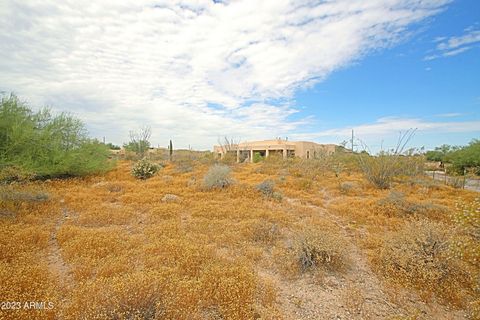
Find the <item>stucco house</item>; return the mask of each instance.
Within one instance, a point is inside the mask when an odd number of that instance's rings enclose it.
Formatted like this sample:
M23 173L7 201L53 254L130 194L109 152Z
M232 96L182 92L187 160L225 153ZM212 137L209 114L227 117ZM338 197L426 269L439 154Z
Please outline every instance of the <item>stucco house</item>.
M302 141L291 141L280 139L273 140L253 141L235 144L231 144L227 146L223 145L218 145L214 146L214 153L223 158L228 153L236 155L237 162L242 162L246 160L253 161L253 154L258 153L264 157L268 157L273 154L277 154L283 156L283 158L292 157L299 157L305 159L315 158L323 154L331 154L335 152L337 146L334 144L319 144L314 142Z

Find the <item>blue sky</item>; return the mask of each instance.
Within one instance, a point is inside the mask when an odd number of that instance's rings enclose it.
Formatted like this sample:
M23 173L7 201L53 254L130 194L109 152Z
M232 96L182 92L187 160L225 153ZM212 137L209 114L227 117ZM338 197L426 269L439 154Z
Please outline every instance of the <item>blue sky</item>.
M426 59L429 55L435 54L435 39L442 37L454 37L465 33L465 29L473 26L475 30L479 30L480 12L480 1L460 0L450 4L445 11L411 28L413 35L394 47L371 55L356 63L334 73L325 81L308 90L302 90L295 95L295 103L304 110L311 110L316 119L305 131L334 129L340 127L354 127L386 117L415 118L430 122L459 122L480 120L480 40L464 52L451 56ZM412 141L413 146L430 148L444 143L459 145L467 144L471 139L480 137L480 126L473 131L459 132L419 130ZM370 138L368 144L375 149L381 146L394 146L396 137L388 135L377 139ZM330 141L333 136L327 136L320 140ZM345 136L338 135L339 141Z
M321 142L338 143L349 138L351 130L374 151L394 145L400 131L419 128L410 146L432 148L441 144L465 144L480 136L480 2L472 0L434 0L302 1L250 0L222 1L198 0L152 1L121 1L107 0L89 4L70 1L21 1L5 0L0 5L0 91L14 92L35 107L47 105L56 111L67 111L81 118L86 124L92 136L119 144L128 140L128 132L146 125L152 127L152 144L165 146L171 138L177 147L208 149L224 136L242 141L283 137Z

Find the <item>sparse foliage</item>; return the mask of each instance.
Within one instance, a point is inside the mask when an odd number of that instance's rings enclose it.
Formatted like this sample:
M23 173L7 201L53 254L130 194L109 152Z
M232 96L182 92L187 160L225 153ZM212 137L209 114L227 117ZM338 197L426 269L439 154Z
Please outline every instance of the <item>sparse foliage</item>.
M302 272L318 269L322 269L330 271L340 271L344 270L348 263L347 258L348 254L346 241L339 235L332 231L322 230L316 230L307 230L299 237L296 249L299 267Z
M220 189L225 188L229 186L234 182L230 175L231 169L225 165L216 164L210 168L207 173L204 177L203 182L204 186L208 189L213 189L217 188Z
M134 164L134 165L131 172L133 176L139 179L147 179L152 177L160 170L160 166L149 161L145 159L142 159Z
M392 232L386 235L378 256L378 267L390 280L403 285L410 285L424 292L434 292L443 298L455 300L460 288L469 280L459 260L452 259L451 247L451 237L446 226L423 219L415 221L408 222L398 231Z
M362 170L367 180L380 189L389 189L393 180L397 176L407 172L406 168L409 164L408 162L402 161L402 157L404 157L403 152L406 146L413 136L416 130L410 130L400 135L397 145L393 150L387 151L382 151L376 156L370 156L362 154L358 157L361 170Z
M130 134L130 141L126 144L124 144L124 148L129 151L134 151L140 158L144 158L150 146L151 128L146 126L137 131L130 131L129 136Z

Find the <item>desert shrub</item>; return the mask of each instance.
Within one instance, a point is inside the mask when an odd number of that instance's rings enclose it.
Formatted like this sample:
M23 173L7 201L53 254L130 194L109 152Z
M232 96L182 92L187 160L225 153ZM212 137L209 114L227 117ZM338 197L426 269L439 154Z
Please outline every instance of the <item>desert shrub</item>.
M350 181L344 181L339 184L340 191L344 194L347 194L359 188L358 184L354 182Z
M150 142L149 140L151 135L151 131L150 127L144 127L136 131L130 131L129 136L130 134L130 141L122 146L128 151L134 152L137 156L141 158L145 157L145 156L148 151L150 147Z
M364 175L367 180L375 186L380 189L389 189L394 177L398 175L399 169L398 167L399 163L397 156L385 153L383 153L377 156L366 156L360 157L360 166Z
M139 179L147 179L153 176L160 170L160 166L149 161L145 159L144 159L135 163L133 167L132 166L131 174L135 177Z
M281 193L277 191L273 190L275 189L275 183L272 179L267 179L261 183L256 186L256 189L260 191L265 197L275 199L273 200L281 201L283 197Z
M253 157L253 162L256 163L260 162L265 159L264 158L259 152L258 152L254 152Z
M360 167L366 179L375 186L380 189L388 189L395 178L399 176L413 176L423 174L424 166L424 162L423 158L414 156L406 155L390 152L382 152L377 156L373 156L363 155L359 157L358 156Z
M210 168L204 177L203 182L204 186L208 189L212 189L217 188L221 189L229 186L234 182L230 175L231 171L230 166L217 164Z
M258 190L265 196L270 197L273 195L275 186L275 182L272 180L268 179L257 185L256 188Z
M323 269L329 271L340 271L344 270L348 263L347 260L347 242L337 233L326 229L322 230L316 230L312 229L304 232L299 238L296 245L296 256L300 272L305 272L310 270Z
M89 139L84 124L79 120L70 115L63 113L54 116L47 108L34 112L14 95L1 98L0 109L0 168L14 167L20 171L33 175L37 178L42 178L84 175L103 172L111 168L108 160L110 153L107 146L95 140ZM14 174L6 180L20 178Z
M437 205L430 203L420 203L412 202L406 199L404 193L394 190L389 192L388 196L377 201L380 213L385 214L389 216L408 216L416 214L423 215L428 215L441 214L445 215L449 211L445 207Z
M427 295L434 293L438 296L447 300L456 301L457 295L461 295L463 285L470 286L469 276L465 272L458 259L453 259L451 255L449 230L444 225L426 220L417 220L406 223L400 230L391 232L385 235L377 256L377 267L382 274L390 280L401 285L415 288Z
M359 154L358 160L360 168L367 180L379 189L388 189L396 176L413 176L424 172L423 171L424 157L415 155L416 150L414 149L405 150L406 146L415 133L416 130L409 130L400 135L399 139L395 148L391 150L385 151L382 150L377 156L371 156L364 152ZM364 148L367 149L367 148L364 144Z

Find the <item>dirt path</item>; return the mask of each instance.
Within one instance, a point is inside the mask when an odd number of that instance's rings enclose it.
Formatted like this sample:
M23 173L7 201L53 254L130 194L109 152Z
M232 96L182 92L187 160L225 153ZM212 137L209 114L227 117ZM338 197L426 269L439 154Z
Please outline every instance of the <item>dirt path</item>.
M47 257L48 266L50 271L54 276L57 280L59 285L60 291L59 293L62 299L62 303L65 303L67 300L67 293L73 288L74 284L74 279L71 273L70 267L63 259L62 254L62 250L58 242L57 238L57 234L59 230L67 219L73 214L69 212L63 207L60 218L56 221L54 229L50 237L49 244L49 251ZM62 308L57 309L62 311ZM58 317L61 319L61 315Z
M287 203L294 207L305 206L314 209L316 213L338 225L345 237L350 243L349 255L352 267L343 275L326 275L320 284L314 276L306 275L292 281L285 281L278 275L265 271L261 271L260 275L269 279L277 286L278 292L279 307L287 319L384 319L391 315L398 314L398 307L387 301L379 280L369 267L365 257L355 243L354 235L350 232L347 223L337 216L330 213L324 208L309 204L304 204L300 200L286 198ZM321 190L324 194L325 208L335 199L330 198L325 190Z
M324 206L320 207L312 204L304 203L297 199L285 199L293 208L302 206L311 208L322 217L337 224L344 236L350 243L349 255L352 267L342 275L326 275L320 283L314 276L306 274L294 280L288 280L269 270L261 269L258 272L261 277L270 280L277 288L278 294L277 298L278 308L286 319L384 319L412 314L412 310L417 314L419 319L463 319L460 313L451 312L440 306L434 305L433 309L415 300L410 301L408 306L390 301L379 279L370 267L365 254L356 244L356 237L359 231L351 229L343 218L328 212L329 204L337 199L330 196L325 189L320 191L324 194Z

